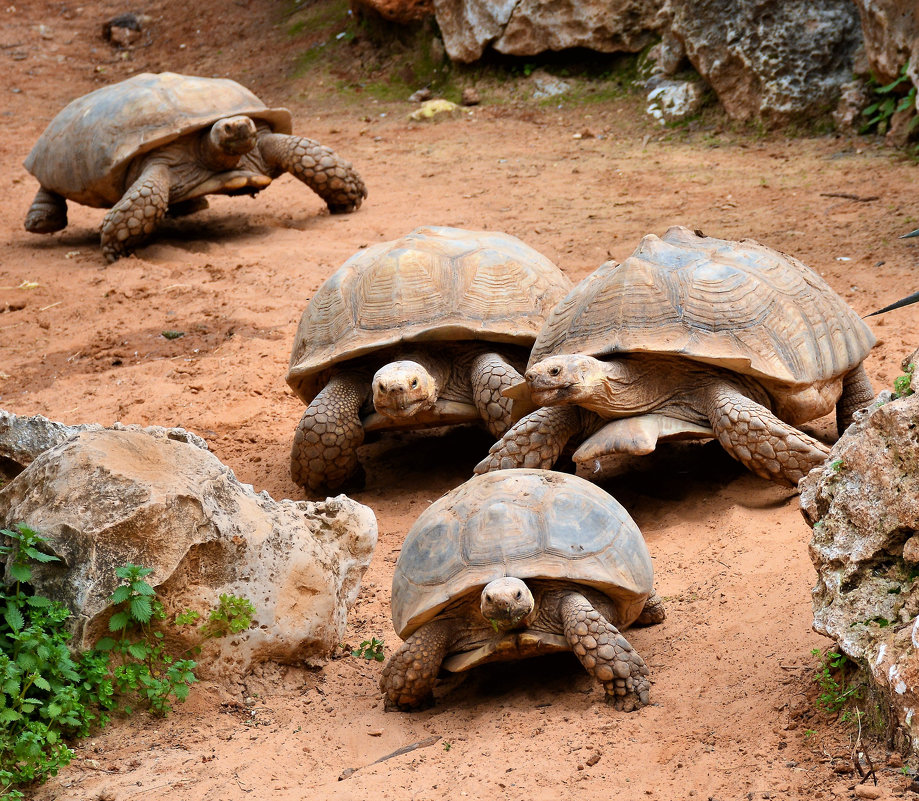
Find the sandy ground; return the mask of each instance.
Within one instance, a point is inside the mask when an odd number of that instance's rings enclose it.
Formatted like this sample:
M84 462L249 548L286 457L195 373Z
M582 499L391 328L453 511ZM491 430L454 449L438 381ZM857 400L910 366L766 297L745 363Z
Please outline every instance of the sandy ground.
M639 99L544 106L527 100L486 102L461 118L437 124L409 124L410 102L335 99L311 77L292 77L297 45L277 24L280 5L263 0L208 6L192 24L177 0L150 0L151 36L125 59L98 37L102 21L125 8L109 0L90 0L79 7L34 0L0 8L0 45L3 136L0 140L0 406L63 421L182 425L200 434L241 479L278 497L304 498L288 476L288 448L303 407L283 382L294 331L305 303L324 278L359 248L431 223L506 231L542 251L577 281L608 258L625 259L643 236L679 223L725 238L750 237L804 259L863 315L917 288L919 246L896 238L919 224L916 166L868 139L755 137L715 124L696 132L664 130L643 116ZM649 456L637 470L605 485L637 519L654 557L658 592L667 600L667 622L628 635L653 672L652 705L634 714L615 713L572 657L483 668L443 694L435 708L414 714L384 713L377 685L381 665L344 656L317 667L270 669L232 689L203 684L166 721L139 714L78 745L74 763L35 792L38 799L523 799L591 798L658 799L851 798L857 781L849 755L852 727L814 711L813 650L831 644L811 630L809 532L799 513L796 493L757 479L711 445ZM239 78L269 102L293 109L296 130L333 147L355 163L371 192L356 214L330 217L319 199L286 175L255 199L217 198L200 214L167 223L152 244L107 267L97 244L102 211L71 205L69 228L43 238L25 233L21 222L37 186L20 164L49 119L72 97L142 70L168 69ZM373 508L379 519L380 544L350 618L345 643L381 636L389 653L400 644L389 619L389 585L401 538L424 506L467 478L490 444L487 434L464 431L436 437L393 436L363 450L368 484L353 497ZM919 314L914 307L871 320L880 342L865 364L877 388L891 387L902 357L919 345ZM904 794L905 779L890 763L882 739L869 741L883 799ZM371 765L397 749L433 737L432 745ZM829 420L808 429L830 441ZM181 339L166 340L164 330L185 331Z

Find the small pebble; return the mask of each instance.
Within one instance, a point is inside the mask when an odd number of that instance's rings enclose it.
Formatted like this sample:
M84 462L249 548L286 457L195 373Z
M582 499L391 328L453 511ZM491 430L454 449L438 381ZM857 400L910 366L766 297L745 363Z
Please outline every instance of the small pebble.
M856 785L854 791L855 797L866 799L879 799L881 796L881 790L876 787L868 785Z

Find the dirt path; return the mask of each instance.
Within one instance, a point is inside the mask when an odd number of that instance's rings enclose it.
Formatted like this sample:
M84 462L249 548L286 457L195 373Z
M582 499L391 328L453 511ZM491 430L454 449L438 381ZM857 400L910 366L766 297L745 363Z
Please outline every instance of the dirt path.
M189 28L178 0L152 0L145 5L155 20L151 44L125 62L97 37L101 22L123 8L114 2L91 0L69 11L56 2L33 0L0 10L0 60L5 63L0 214L0 407L74 423L95 421L184 426L200 434L241 479L278 497L303 498L288 476L288 447L302 408L283 382L290 348L302 307L321 281L357 249L431 223L507 231L548 255L576 281L607 259L629 256L642 236L680 223L725 238L751 237L813 265L862 315L914 290L919 282L919 246L896 237L919 224L916 166L861 138L761 139L715 130L693 134L663 131L644 118L635 99L556 107L486 102L461 119L435 124L411 124L409 103L333 102L307 78L290 79L294 45L273 23L276 4L263 0L230 4ZM713 445L651 456L637 471L606 486L634 516L647 537L669 616L661 626L633 631L629 638L653 669L652 707L626 716L604 706L600 691L569 657L482 669L453 690L433 710L411 715L384 713L377 688L380 666L344 656L317 668L269 670L236 689L203 684L165 721L138 715L79 745L75 762L36 793L39 799L368 799L540 799L614 797L630 799L850 798L856 777L834 769L849 764L847 727L812 713L814 650L830 643L812 632L809 592L814 580L796 495L747 474ZM217 197L203 214L167 223L153 244L112 266L105 266L97 242L102 211L72 206L67 231L44 238L24 233L22 220L37 186L20 164L51 115L73 97L144 68L236 76L270 103L291 107L296 128L351 158L371 192L358 214L329 217L320 200L286 176L254 200ZM434 498L464 480L489 446L487 435L464 432L438 437L397 436L365 449L367 489L353 495L378 515L381 542L350 620L346 643L382 635L389 653L399 644L389 619L389 583L401 539L415 517ZM919 316L914 307L872 320L880 343L865 365L877 388L891 386L902 357L919 345ZM903 780L874 745L884 799L900 792ZM435 735L431 745L371 766L375 759ZM829 420L810 429L829 438ZM185 331L183 338L166 340L164 330Z

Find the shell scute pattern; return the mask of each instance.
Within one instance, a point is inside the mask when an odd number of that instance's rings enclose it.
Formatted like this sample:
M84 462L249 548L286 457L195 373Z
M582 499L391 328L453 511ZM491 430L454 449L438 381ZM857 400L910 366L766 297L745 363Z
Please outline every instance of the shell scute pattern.
M662 238L647 235L633 255L620 264L609 262L599 268L556 307L533 347L530 365L551 354L580 353L601 357L625 352L681 355L790 386L826 381L847 372L862 361L875 342L872 334L860 319L815 272L795 259L748 240L734 242L696 235L687 229L674 226Z
M353 255L319 288L302 315L291 356L287 381L302 400L308 404L325 383L329 367L402 342L479 340L530 346L550 309L570 288L570 283L548 259L512 236L442 227L422 227L400 239L375 245Z
M478 476L439 499L420 516L408 534L399 557L393 581L392 604L394 626L403 639L453 601L503 576L565 580L592 585L623 604L634 606L636 598L650 596L653 580L651 563L640 531L618 502L598 487L580 478L539 470L497 471Z

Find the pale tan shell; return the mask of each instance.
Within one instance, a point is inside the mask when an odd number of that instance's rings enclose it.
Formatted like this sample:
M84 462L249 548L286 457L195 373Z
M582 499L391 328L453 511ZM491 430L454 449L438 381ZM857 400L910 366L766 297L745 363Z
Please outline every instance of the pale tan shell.
M286 108L269 108L249 90L232 80L188 76L167 72L159 74L142 73L121 82L103 87L74 100L58 113L40 137L24 162L25 168L38 179L42 186L76 202L97 207L110 207L120 200L125 191L124 174L135 157L165 145L185 135L209 126L223 117L243 115L268 123L276 133L291 133L291 114Z
M646 235L635 252L621 264L607 262L576 286L551 313L531 352L530 366L549 355L579 353L603 358L624 352L682 356L767 380L773 391L834 380L861 364L876 340L864 322L818 274L795 259L751 240L733 241L701 236L686 228L672 226L662 238Z
M296 335L286 381L305 403L309 403L328 380L328 371L332 366L399 343L473 340L531 346L550 309L569 291L571 283L550 260L511 235L443 227L422 227L397 240L378 244L356 253L322 284L304 311Z
M509 469L477 475L430 505L411 527L402 546L394 574L391 597L393 625L403 640L450 603L498 578L564 580L589 585L603 592L616 604L622 628L636 619L653 589L653 565L640 530L622 506L613 497L592 483L573 475L538 469Z

